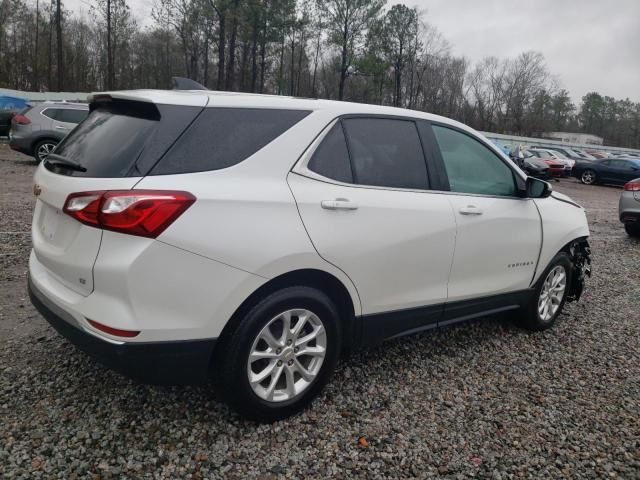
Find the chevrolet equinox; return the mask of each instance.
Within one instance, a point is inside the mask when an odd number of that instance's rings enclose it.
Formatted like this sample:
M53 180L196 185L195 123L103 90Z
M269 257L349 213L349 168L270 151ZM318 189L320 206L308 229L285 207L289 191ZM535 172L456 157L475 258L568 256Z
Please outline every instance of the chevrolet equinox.
M29 291L33 304L62 335L107 366L143 382L180 384L213 381L227 403L245 417L263 421L282 419L306 407L328 381L341 354L395 337L510 310L526 329L541 330L552 327L567 301L578 300L590 267L587 222L583 208L545 182L528 176L484 137L463 124L423 112L353 103L205 91L162 91L140 90L94 94L90 99L90 114L50 153L34 174L36 201L32 229L33 247L29 264Z

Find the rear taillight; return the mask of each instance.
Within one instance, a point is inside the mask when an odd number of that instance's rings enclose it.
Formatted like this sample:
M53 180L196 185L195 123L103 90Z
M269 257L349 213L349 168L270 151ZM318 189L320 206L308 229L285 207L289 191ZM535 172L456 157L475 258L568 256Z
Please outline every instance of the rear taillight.
M27 125L31 123L30 119L23 115L18 114L13 117L12 120L13 123L21 125Z
M69 194L62 211L83 223L94 227L144 237L155 238L159 235L196 201L195 197L191 193L180 191L138 190L128 190L124 191L94 191Z
M629 191L640 191L640 181L633 181L626 183L624 186L624 190Z

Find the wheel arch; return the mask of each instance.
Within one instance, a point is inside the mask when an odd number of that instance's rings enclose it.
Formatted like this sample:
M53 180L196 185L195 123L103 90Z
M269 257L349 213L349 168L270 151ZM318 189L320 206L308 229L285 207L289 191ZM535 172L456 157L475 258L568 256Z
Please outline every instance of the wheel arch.
M60 139L58 139L51 135L47 134L39 136L38 136L31 141L31 148L33 148L39 143L46 140L49 140L56 143L56 144L60 142Z
M44 141L49 140L53 142L57 145L62 140L55 138L55 137L48 134L44 134L44 135L39 136L32 140L29 147L32 155L36 155L36 148L38 144Z
M344 351L348 353L350 345L354 343L349 341L356 334L357 322L355 321L359 305L359 299L354 299L348 288L342 281L332 274L319 269L307 268L287 272L271 279L259 287L245 299L235 311L220 333L214 355L214 362L219 364L222 360L224 346L240 322L251 308L263 298L273 292L292 286L305 286L315 288L328 295L338 309L340 316L340 326L342 330Z
M572 264L571 281L567 295L567 301L578 301L584 288L586 277L591 275L591 259L590 257L591 251L587 236L582 236L573 239L565 244L545 263L544 268L540 265L532 286L542 279L542 275L546 270L557 254L562 252L568 255Z

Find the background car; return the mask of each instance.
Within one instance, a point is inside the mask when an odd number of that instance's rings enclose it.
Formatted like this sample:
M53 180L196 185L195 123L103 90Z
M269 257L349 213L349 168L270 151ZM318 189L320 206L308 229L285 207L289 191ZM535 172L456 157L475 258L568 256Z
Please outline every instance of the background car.
M619 203L619 214L621 222L625 224L625 229L630 236L640 237L640 178L635 178L635 179L625 184L624 189L621 195Z
M40 163L70 131L87 117L89 113L88 105L82 104L59 102L47 102L28 107L13 117L9 134L9 145L12 149L34 157Z
M560 153L569 159L576 161L577 160L581 160L585 159L585 156L574 150L570 148L566 147L559 147L553 146L555 147L547 147L547 149L556 152Z
M564 165L564 176L569 177L575 165L575 160L570 159L566 157L563 153L549 149L542 148L538 147L531 147L529 150L532 152L538 152L542 154L546 158L553 159Z
M594 150L586 150L586 152L597 159L604 159L609 158L609 156L606 152Z
M511 156L511 152L510 148L505 145L500 144L500 143L495 140L492 140L492 143L498 147L503 153L509 157Z
M543 160L533 156L522 159L516 163L530 176L544 180L548 179L552 177L549 166Z
M564 163L548 156L544 151L524 150L524 160L530 160L537 159L543 162L548 166L549 170L548 172L550 177L557 177L566 176L565 173L566 172Z
M616 185L622 185L640 176L640 160L614 159L601 159L591 162L585 161L577 162L575 169L574 174L582 183L589 185L598 183Z
M25 99L10 96L0 95L0 136L7 136L9 132L11 124L11 118L26 107L27 103Z

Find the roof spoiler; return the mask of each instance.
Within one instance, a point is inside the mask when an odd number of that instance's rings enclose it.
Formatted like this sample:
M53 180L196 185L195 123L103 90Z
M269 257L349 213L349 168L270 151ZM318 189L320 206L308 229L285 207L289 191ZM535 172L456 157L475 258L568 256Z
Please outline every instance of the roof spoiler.
M179 77L172 77L172 90L208 90L206 87L195 81L187 78Z

